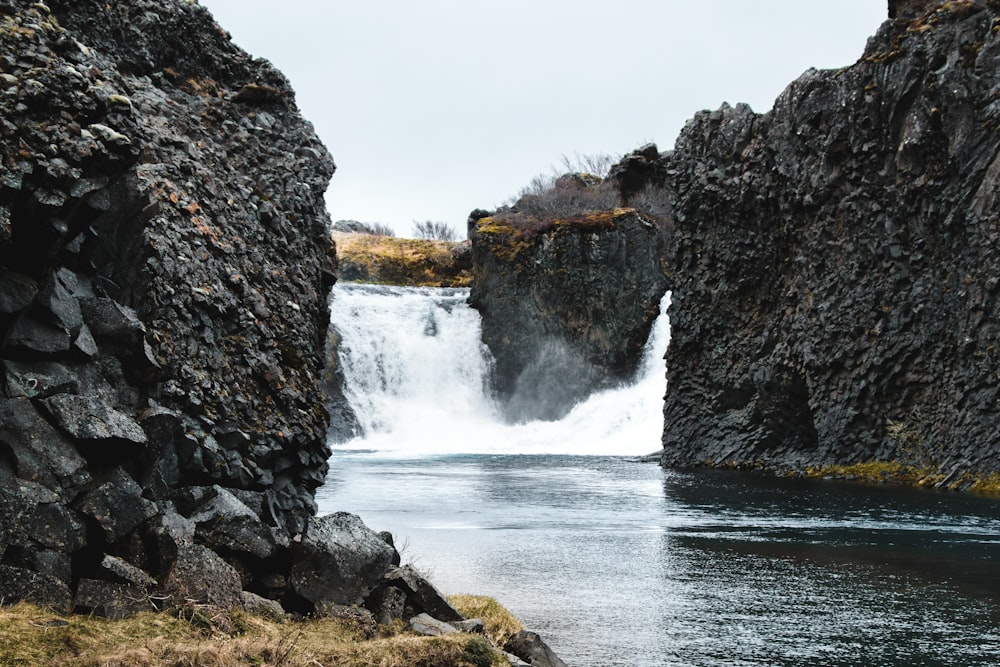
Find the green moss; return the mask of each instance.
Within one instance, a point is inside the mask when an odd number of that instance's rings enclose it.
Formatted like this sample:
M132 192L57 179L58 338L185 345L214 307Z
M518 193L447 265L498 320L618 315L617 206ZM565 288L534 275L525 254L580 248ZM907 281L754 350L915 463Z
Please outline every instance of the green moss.
M1000 497L1000 474L995 472L982 475L974 480L969 488L970 492L982 495L994 497Z
M869 461L861 463L846 465L830 465L807 467L805 476L814 477L850 479L876 483L893 483L914 485L920 487L930 487L935 486L943 480L945 476L941 474L934 467L917 466L897 461Z

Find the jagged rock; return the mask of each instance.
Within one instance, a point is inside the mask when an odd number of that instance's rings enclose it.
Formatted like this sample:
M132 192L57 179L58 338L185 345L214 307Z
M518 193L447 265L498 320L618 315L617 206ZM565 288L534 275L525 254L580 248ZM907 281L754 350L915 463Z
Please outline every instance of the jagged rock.
M188 517L196 524L196 536L201 543L217 551L247 553L259 559L270 558L279 546L286 547L290 544L286 536L264 525L258 513L252 510L226 489L216 486L213 490L216 495L200 506Z
M72 609L72 595L68 585L52 576L35 572L25 569L0 564L0 589L4 594L3 599L4 603L27 602L50 608L54 611L62 613L69 613Z
M284 609L277 601L263 597L254 593L246 591L242 591L240 595L242 608L248 612L258 615L269 617L276 620L284 619L285 615Z
M417 612L425 612L442 621L449 622L457 622L466 620L429 581L411 566L406 566L391 569L385 576L383 580L383 587L397 587L406 594L406 603Z
M676 223L670 265L675 274L663 437L666 465L741 465L787 469L868 461L895 461L942 471L942 480L1000 471L1000 355L995 354L1000 320L995 268L1000 262L1000 161L1000 108L995 103L993 85L1000 76L1000 45L993 32L1000 10L994 2L934 3L890 2L897 20L884 22L856 65L836 71L808 71L781 94L771 111L760 116L744 105L697 114L681 133L672 154L666 158Z
M506 399L508 416L513 420L561 418L577 402L596 389L617 385L634 374L668 283L661 262L663 246L660 230L632 209L619 209L558 221L541 221L541 229L521 228L494 217L474 213L470 220L474 278L470 302L482 315L482 335L495 360L494 382L500 396Z
M240 51L197 2L140 0L111 3L53 0L45 11L39 3L6 3L0 41L0 163L0 331L5 382L0 396L1 504L13 512L0 528L5 557L41 574L58 571L65 581L84 581L82 607L115 593L93 563L107 547L158 574L192 547L195 525L176 515L169 500L178 489L216 483L238 497L239 512L220 521L200 520L200 535L248 566L266 559L287 580L287 560L269 557L302 530L315 509L313 490L324 480L327 464L325 397L319 386L335 263L322 196L335 166L310 125L298 114L288 82L273 67ZM83 516L101 530L84 531Z
M57 424L77 440L95 440L118 439L138 444L143 444L148 440L141 427L132 417L110 406L101 396L91 395L57 394L41 401L48 410Z
M402 620L406 614L406 593L398 587L389 585L390 586L381 586L368 596L365 602L366 607L371 611L380 625L388 625L397 620Z
M85 527L72 510L62 503L58 495L41 485L23 479L18 481L8 480L0 489L0 516L4 517L0 525L0 545L33 548L39 546L68 555L84 546L86 534Z
M296 593L314 605L345 605L360 604L375 587L390 568L394 550L364 524L355 514L337 513L310 521L301 542L293 544L291 551L292 562L290 576L290 585Z
M116 580L95 579L83 578L78 582L74 599L74 610L83 613L90 613L113 619L121 619L142 611L152 611L156 608L149 596L157 583L139 569L111 556L106 556L102 567L108 575Z
M523 660L533 667L566 667L566 665L541 638L537 633L526 630L522 630L509 638L504 646L504 650Z
M22 479L32 481L58 492L67 500L92 479L87 471L86 462L69 440L43 418L35 409L31 402L23 398L0 399L0 439L12 458L17 475ZM44 386L44 380L39 381L36 374L34 384L25 380L25 385L37 388ZM17 383L8 371L8 386Z
M204 546L183 544L178 546L178 555L161 583L160 591L172 604L179 605L191 602L208 604L228 609L241 604L241 580L237 571L214 552Z
M426 636L441 636L458 633L459 629L452 625L434 618L426 613L421 613L409 619L408 625L412 631L418 634Z
M474 618L472 619L468 619L456 622L453 625L460 631L469 633L482 634L485 632L485 628L483 620L478 618Z
M80 511L94 519L101 528L107 541L113 543L119 541L145 521L156 515L158 511L156 505L142 497L142 489L129 474L118 468L109 481L85 495L79 506Z

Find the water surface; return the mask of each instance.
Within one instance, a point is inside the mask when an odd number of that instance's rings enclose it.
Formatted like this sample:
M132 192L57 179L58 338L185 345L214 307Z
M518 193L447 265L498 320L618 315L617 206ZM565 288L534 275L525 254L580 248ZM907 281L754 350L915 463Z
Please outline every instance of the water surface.
M528 456L445 456L401 459L381 455L343 452L335 455L328 485L319 491L321 511L345 510L358 513L374 529L392 531L404 546L404 557L424 569L445 593L478 593L495 596L548 641L570 665L1000 665L1000 504L981 498L810 480L784 480L729 472L675 472L614 457Z

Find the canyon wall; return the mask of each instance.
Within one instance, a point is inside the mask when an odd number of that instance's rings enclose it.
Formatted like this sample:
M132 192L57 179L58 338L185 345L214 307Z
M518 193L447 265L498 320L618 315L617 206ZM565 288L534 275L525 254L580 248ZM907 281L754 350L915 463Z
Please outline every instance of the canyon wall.
M674 281L662 462L671 466L721 465L786 470L870 461L904 464L926 472L924 482L959 488L1000 469L1000 316L998 264L1000 249L1000 34L1000 2L890 2L891 13L855 64L838 71L808 71L786 88L771 111L760 116L744 105L699 113L687 125L664 162L676 224L669 262Z
M204 8L185 0L116 2L55 0L46 4L0 1L0 375L0 557L0 598L117 614L165 601L201 600L229 606L243 590L284 601L287 607L307 612L331 597L310 582L332 542L365 544L364 531L347 518L315 521L314 489L326 479L328 414L320 385L329 316L328 295L336 270L323 194L335 167L329 153L297 110L293 93L282 73L236 48ZM375 540L366 576L378 579L389 565L392 548ZM363 576L341 602L353 604L371 581Z

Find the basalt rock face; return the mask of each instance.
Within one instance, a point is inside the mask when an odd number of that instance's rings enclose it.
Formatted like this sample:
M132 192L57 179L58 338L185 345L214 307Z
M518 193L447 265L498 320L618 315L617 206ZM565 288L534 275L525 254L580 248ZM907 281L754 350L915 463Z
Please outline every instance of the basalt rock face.
M663 460L666 465L726 464L788 468L872 460L907 462L940 470L939 483L959 482L965 474L1000 470L1000 356L997 351L1000 320L998 265L1000 258L1000 105L997 100L1000 71L1000 2L948 2L912 17L923 3L899 3L902 18L883 24L856 65L840 71L809 71L783 91L771 112L759 116L743 105L698 114L683 131L666 163L674 196L675 250L670 261L676 280L672 306Z
M48 4L0 1L0 320L3 387L0 402L0 546L3 580L19 581L29 594L21 595L0 584L0 598L40 598L61 607L101 608L123 585L149 592L187 591L210 578L223 589L212 599L236 600L240 586L276 599L288 594L289 546L304 533L315 510L313 492L326 475L328 417L320 387L328 316L327 298L336 268L322 196L335 165L311 127L298 113L288 83L270 64L243 54L199 5L181 0L113 2L54 0ZM145 579L105 564L119 561L148 573Z
M473 285L470 302L482 315L483 339L495 358L494 384L511 420L552 419L563 416L575 403L594 390L619 384L635 372L651 327L656 318L667 281L661 263L663 248L661 230L630 208L549 221L536 229L515 227L483 212L474 212L468 223L473 255Z

